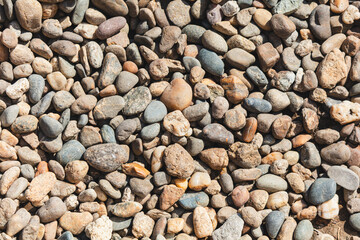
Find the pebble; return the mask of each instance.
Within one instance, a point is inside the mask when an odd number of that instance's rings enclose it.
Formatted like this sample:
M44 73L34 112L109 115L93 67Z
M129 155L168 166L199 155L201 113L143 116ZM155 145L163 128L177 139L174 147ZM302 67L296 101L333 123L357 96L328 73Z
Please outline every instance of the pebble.
M187 107L192 103L192 90L189 84L188 84L182 79L178 78L171 81L170 85L166 87L160 99L162 103L164 103L166 107L170 110L174 111L175 110L179 110L181 111Z
M265 224L267 232L271 238L276 238L276 237L278 234L285 219L285 218L284 214L280 211L271 211L267 216L265 220Z
M207 212L205 208L201 206L199 206L194 209L193 218L193 222L195 235L199 238L203 238L206 237L211 236L211 235L213 231L212 223L210 217Z
M296 227L295 231L294 232L294 239L297 240L303 239L306 240L310 240L313 234L313 227L312 223L308 220L301 220Z
M100 171L107 172L112 172L122 165L120 164L126 163L129 159L129 149L127 146L114 143L106 143L104 144L100 144L89 147L84 153L84 158L89 164L91 166ZM110 153L112 154L105 154Z
M207 71L212 74L216 76L221 76L224 72L224 63L218 56L215 52L202 48L204 49L201 49L197 57L200 62L202 67Z
M188 178L193 172L195 168L194 163L194 161L190 154L180 145L176 143L174 144L169 146L165 149L163 158L164 164L165 162L166 169L169 175L180 178Z
M214 240L227 239L232 240L237 239L237 236L241 236L244 225L244 222L240 214L234 214L229 217L221 227L217 229L212 233L212 237Z
M355 213L357 214L352 214L349 219L349 223L351 227L357 231L360 231L360 213Z
M336 182L336 184L348 190L353 191L357 189L359 184L359 179L358 175L349 169L339 166L331 166L327 171L327 175Z
M311 186L309 190L308 191L308 198L311 204L318 205L327 201L333 198L336 192L336 182L333 180L329 178L318 178Z
M266 174L256 180L256 186L260 189L266 190L267 192L271 193L281 191L285 191L288 187L288 185L286 181L280 177L272 174Z
M51 190L54 186L56 181L56 177L54 173L50 172L46 172L46 173L41 174L36 177L31 181L29 186L25 194L26 195L26 199L32 202L38 202L42 200Z
M62 216L64 215L67 210L65 203L58 197L52 197L38 210L38 214L42 223L48 223L56 220Z
M60 226L65 230L70 232L75 235L79 234L80 233L84 230L87 225L93 221L93 216L88 212L81 212L83 213L77 212L67 212L60 218L59 222Z
M189 210L194 209L198 206L202 206L204 207L208 205L210 200L207 194L203 192L198 192L200 193L187 193L183 194L181 198L179 199L179 203L184 209Z
M324 219L333 219L337 216L339 215L339 207L338 203L339 199L338 195L335 195L333 198L321 204L317 207L318 209L318 216L319 216Z

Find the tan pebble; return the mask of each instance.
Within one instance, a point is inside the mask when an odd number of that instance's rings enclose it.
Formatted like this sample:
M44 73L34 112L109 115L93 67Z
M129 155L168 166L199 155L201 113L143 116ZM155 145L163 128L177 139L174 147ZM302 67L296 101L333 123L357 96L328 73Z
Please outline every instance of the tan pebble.
M274 210L278 209L284 206L288 203L288 193L284 191L281 191L274 193L269 196L266 207Z
M189 188L195 191L200 191L205 188L209 186L211 182L211 179L208 173L204 172L195 172L191 177L189 181Z
M171 133L178 137L182 137L186 135L189 131L190 129L190 125L189 121L185 118L181 111L177 110L174 111L169 113L164 117L163 124L164 128Z
M179 233L183 229L185 222L183 218L169 218L167 224L167 233L174 234Z
M266 31L270 31L272 29L270 19L271 21L272 15L268 10L264 9L257 9L254 15L253 14L253 19L258 26L262 29Z
M60 218L59 222L60 226L65 230L69 231L73 234L76 235L81 233L89 223L93 221L93 216L88 212L79 213L77 212L67 212Z
M211 220L205 208L200 206L199 206L197 207L196 207L193 213L193 222L195 235L199 238L202 238L207 237L212 235L213 229Z
M317 216L317 208L315 206L311 206L307 208L305 208L298 213L297 216L298 219L301 220L305 219L312 220Z

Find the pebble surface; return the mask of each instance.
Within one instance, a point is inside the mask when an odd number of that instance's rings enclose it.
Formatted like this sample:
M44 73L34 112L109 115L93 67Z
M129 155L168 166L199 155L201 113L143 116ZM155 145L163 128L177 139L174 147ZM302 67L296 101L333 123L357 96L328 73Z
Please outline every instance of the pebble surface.
M217 240L233 239L356 240L360 230L360 197L358 193L360 172L360 29L360 5L358 1L341 0L319 1L281 0L177 0L161 1L137 0L3 0L0 12L0 239L58 239L62 240L85 239L99 240L164 239L186 240L207 238Z

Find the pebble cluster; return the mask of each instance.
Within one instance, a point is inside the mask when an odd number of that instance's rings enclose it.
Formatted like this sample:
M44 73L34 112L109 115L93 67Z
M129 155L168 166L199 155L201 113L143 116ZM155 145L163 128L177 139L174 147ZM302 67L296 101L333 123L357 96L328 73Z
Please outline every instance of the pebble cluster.
M358 192L360 171L360 1L336 0L303 1L298 0L16 0L1 0L0 8L0 240L75 240L164 239L187 240L206 238L216 240L335 240L360 240L360 196Z

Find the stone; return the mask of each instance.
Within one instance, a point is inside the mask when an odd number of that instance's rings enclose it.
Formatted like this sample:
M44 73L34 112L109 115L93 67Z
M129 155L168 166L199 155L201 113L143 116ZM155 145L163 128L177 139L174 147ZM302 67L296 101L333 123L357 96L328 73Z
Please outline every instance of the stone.
M120 31L125 25L126 24L126 20L124 17L118 16L120 17L114 17L109 19L105 21L100 24L96 31L96 35L99 39L103 40L108 38L114 35Z
M84 154L84 158L89 164L91 166L95 168L100 171L107 172L111 172L115 170L121 166L121 164L126 163L129 159L129 147L124 145L120 145L115 143L106 143L104 144L100 144L92 146L87 149Z
M55 221L63 215L64 215L67 210L65 203L58 197L51 197L38 211L37 213L40 218L41 223L48 223L54 221Z
M268 235L272 238L276 238L285 219L285 217L283 213L279 211L271 211L267 216L265 220L265 224Z
M357 214L352 214L349 219L349 223L351 227L357 231L360 231L360 213L355 213Z
M341 164L347 162L350 158L351 154L350 149L348 146L341 142L339 142L330 145L322 149L320 153L322 158L329 163L334 164Z
M330 7L326 5L322 4L320 4L311 12L309 20L310 29L314 36L320 40L324 40L328 39L331 35L330 16Z
M237 165L244 168L253 168L257 166L261 163L261 156L259 152L257 147L253 145L239 142L236 142L230 146L230 148L228 151L228 155L231 161Z
M117 57L114 53L110 52L105 55L103 66L100 73L98 81L98 84L100 88L104 88L112 84L121 72L121 66L119 61Z
M82 114L87 113L93 109L96 105L97 101L96 97L92 95L83 95L81 96L75 100L71 106L71 112L78 115Z
M170 85L166 87L160 99L166 106L169 110L173 111L175 110L179 110L181 111L187 107L192 103L192 90L189 84L188 84L182 79L177 78L172 81L171 81Z
M85 151L85 148L79 141L75 140L70 140L64 144L61 150L57 153L56 157L57 161L64 166L68 163L75 160L81 159L82 156Z
M308 196L309 202L315 205L318 205L331 199L335 196L336 190L336 182L333 180L329 178L318 178L310 187L308 191Z
M220 170L228 165L228 161L229 161L227 153L225 149L223 148L211 148L209 149L208 149L201 151L200 155L200 159L212 168L212 169L216 170Z
M193 159L189 153L180 145L176 143L174 144L169 146L165 149L164 153L163 160L165 164L167 173L172 176L180 178L186 178L190 177L193 172L195 168Z
M284 191L287 189L288 185L286 181L280 177L272 174L266 174L256 180L256 186L260 189L266 190L267 192L272 193L280 191Z
M212 235L213 229L211 220L205 208L200 206L199 206L194 209L193 218L194 230L195 234L198 238L202 238L207 237Z
M7 227L6 230L6 234L10 236L14 236L15 235L26 227L30 220L31 216L31 214L24 208L19 208L21 209L17 210L15 214L11 216L11 217L8 221Z
M184 192L184 190L183 189L171 184L172 185L166 185L164 188L164 189L159 198L159 206L161 210L166 210L168 209L174 204L183 196Z
M297 240L303 239L306 240L310 240L313 234L313 227L312 223L308 220L303 220L299 222L299 223L296 227L296 228L294 232L294 239Z
M117 216L122 218L126 218L134 216L139 212L141 211L143 207L142 206L141 204L137 202L130 201L128 202L118 203L114 205L114 206L111 211L113 214Z
M171 112L164 117L163 124L164 128L168 131L176 136L180 137L184 136L188 134L190 130L190 124L189 122L179 110L174 110L176 111Z
M302 163L305 167L310 168L314 168L320 166L321 162L321 157L319 153L319 152L314 144L310 142L306 142L301 148L300 152L301 154L301 158L300 159Z
M289 37L296 29L296 27L294 23L286 16L283 14L276 14L274 15L273 15L270 21L271 23L272 29L277 36L284 39Z
M243 186L239 186L235 188L234 188L231 194L231 197L233 202L235 206L239 208L245 204L249 199L249 194L248 190L244 187Z
M360 119L360 112L359 114L360 108L360 104L348 101L344 101L338 104L334 104L330 109L330 114L333 119L338 122L342 125L357 121Z
M60 218L59 222L60 226L65 230L70 232L75 235L79 234L84 230L87 225L93 221L93 216L88 212L81 212L83 213L75 212L67 212Z
M211 74L215 75L216 76L221 76L224 72L224 63L218 56L215 52L202 48L204 49L201 49L197 57L200 62L202 67Z
M319 216L324 219L333 219L339 215L339 206L338 201L339 203L339 199L338 195L335 195L333 198L321 204L317 207L318 211L318 216Z
M171 22L172 22L177 26L181 28L183 27L191 22L190 9L191 7L186 3L180 0L175 0L177 1L173 1L167 6L166 11L167 15Z
M204 137L211 141L217 143L227 145L234 143L234 138L233 134L224 127L221 125L217 123L207 125L203 130Z
M15 6L14 7L16 15L21 26L28 31L33 32L39 32L42 26L42 8L41 4L37 1L33 0L22 0L18 2L15 2Z
M323 88L327 88L331 89L335 87L336 84L346 78L347 74L347 69L346 64L344 58L344 54L338 49L334 49L328 53L318 67L316 72L319 82L319 83Z
M122 110L125 105L125 103L124 99L120 96L108 96L110 97L101 98L103 99L99 100L93 110L94 117L98 120L102 120L106 119L113 118Z
M224 54L228 51L228 47L226 42L224 38L220 35L210 30L208 30L204 32L201 39L202 39L202 43L206 48L219 54Z
M244 70L254 63L255 61L255 57L246 51L240 48L233 48L226 53L225 58L228 63L234 67Z
M358 175L349 169L343 167L337 166L331 166L327 171L327 175L332 179L340 186L348 190L353 191L357 189L359 184L359 179Z
M54 173L50 172L46 172L46 173L41 174L36 177L31 181L29 186L26 192L25 193L26 199L32 202L38 202L42 200L51 190L54 186L56 182L56 177Z
M206 207L209 203L210 200L209 199L208 195L204 192L201 192L197 193L186 193L182 195L178 202L184 209L188 210L192 210L196 208L197 206L201 206Z
M268 10L264 9L257 9L254 14L253 17L253 19L257 25L261 28L266 31L268 31L272 30L271 21L272 15Z
M137 114L144 111L152 99L151 94L148 88L143 86L138 87L134 88L124 96L125 104L125 105L122 111L124 115L129 116Z
M154 224L155 226L155 221L147 215L146 215L142 212L135 214L135 216L133 222L132 233L135 237L139 238L144 237L150 237L153 230Z
M229 217L221 227L215 230L212 234L212 238L215 240L220 240L225 239L234 240L241 236L244 225L244 222L240 214L234 214Z

